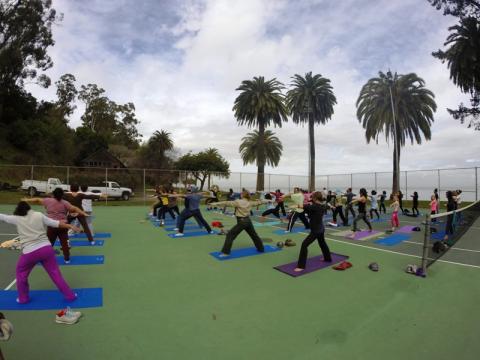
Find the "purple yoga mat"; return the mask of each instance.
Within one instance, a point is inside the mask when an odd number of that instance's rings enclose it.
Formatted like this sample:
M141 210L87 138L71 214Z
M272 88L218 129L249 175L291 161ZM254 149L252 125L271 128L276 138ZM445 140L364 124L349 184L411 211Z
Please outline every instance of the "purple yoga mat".
M409 233L413 232L413 228L416 226L407 225L405 226L403 226L396 231L396 232L403 233Z
M323 256L321 255L313 257L307 259L306 267L303 271L299 272L294 272L294 270L297 266L297 262L294 262L287 264L274 267L274 269L278 270L293 277L297 277L328 267L330 267L347 259L348 259L348 256L337 254L335 253L331 253L332 258L332 262L323 262Z
M367 237L380 233L379 231L375 230L370 231L368 230L364 230L360 231L357 231L355 232L353 238L351 235L347 236L345 236L346 238L354 240L361 240Z

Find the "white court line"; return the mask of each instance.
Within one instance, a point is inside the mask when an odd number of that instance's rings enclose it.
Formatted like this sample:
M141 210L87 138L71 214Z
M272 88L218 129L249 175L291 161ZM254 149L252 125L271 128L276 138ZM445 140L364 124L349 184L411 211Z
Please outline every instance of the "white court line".
M16 283L16 279L12 281L4 290L10 290Z
M15 279L3 290L10 290L16 283L16 279ZM17 240L19 238L18 234L14 234L12 235L17 235L17 237L12 240Z
M18 236L18 233L12 234L7 234L3 233L1 234L0 235L1 236Z
M420 256L407 254L390 250L378 248L371 246L353 243L346 241L329 238L326 238L327 240L341 243L365 248L373 250L378 251L395 254L405 256L417 258L421 259L422 257ZM477 268L480 269L480 266L461 263L454 262L445 260L439 260L441 259L435 261L445 263L456 265L467 267ZM296 234L301 234L308 235L308 233L304 232L299 232ZM282 228L283 227L273 225L272 227ZM259 217L261 216L255 215L253 216L255 217Z

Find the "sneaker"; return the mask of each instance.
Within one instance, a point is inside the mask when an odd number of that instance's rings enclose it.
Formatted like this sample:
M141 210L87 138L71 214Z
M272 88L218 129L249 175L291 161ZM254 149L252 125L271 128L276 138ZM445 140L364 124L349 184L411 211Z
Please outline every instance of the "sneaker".
M286 234L291 232L289 230L285 230L284 233Z
M182 233L177 233L173 236L178 237L182 237L185 235Z
M212 231L207 232L210 234L215 234L215 231L212 230Z
M83 315L82 314L81 312L74 311L69 307L67 307L67 308L60 311L56 314L56 318L55 321L56 323L69 324L73 324L77 323L79 318Z
M218 256L218 257L223 258L229 257L230 255L231 254L220 253Z
M64 264L70 264L71 261L69 260L65 260L64 258Z
M176 227L172 230L177 231L180 229L177 227Z
M95 245L95 240L94 240L90 242L90 245L93 246Z
M333 267L333 269L337 270L341 270L342 271L347 269L351 267L352 267L352 265L351 263L347 261L344 261L338 265Z

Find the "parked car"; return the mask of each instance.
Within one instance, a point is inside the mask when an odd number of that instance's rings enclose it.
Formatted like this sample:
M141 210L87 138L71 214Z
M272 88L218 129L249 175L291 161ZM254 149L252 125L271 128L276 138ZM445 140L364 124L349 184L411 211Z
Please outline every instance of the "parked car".
M27 191L30 196L34 196L40 194L50 193L56 188L61 188L66 191L70 191L70 185L64 184L57 178L50 178L46 181L32 180L23 180L21 185L21 189Z
M134 195L132 189L120 186L117 182L111 181L103 181L101 185L97 186L89 186L87 191L94 193L103 194L107 194L108 197L112 198L121 199L127 201L130 197Z

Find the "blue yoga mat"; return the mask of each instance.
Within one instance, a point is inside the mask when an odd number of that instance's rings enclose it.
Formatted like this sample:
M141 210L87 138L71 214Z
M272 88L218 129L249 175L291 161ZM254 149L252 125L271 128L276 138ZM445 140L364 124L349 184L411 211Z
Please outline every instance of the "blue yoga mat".
M383 218L379 218L381 219L375 219L369 220L372 222L383 222L387 220Z
M254 247L245 248L237 249L232 250L230 256L226 257L220 257L221 252L213 252L209 254L218 260L222 261L252 256L260 255L266 253L270 253L280 251L281 249L274 246L268 245L264 245L264 249L265 251L264 253L258 252L256 248Z
M174 238L178 238L195 237L201 236L216 235L217 233L217 231L213 230L214 232L214 234L210 234L205 230L198 230L200 231L196 231L184 232L184 235L181 237L176 237L175 234L176 233L171 233L167 234L169 237Z
M203 229L197 225L188 225L184 227L184 230L198 230ZM175 231L176 226L172 226L174 227L164 227L164 230L169 231Z
M279 235L288 235L293 233L297 233L304 232L308 233L311 231L308 229L306 229L302 227L295 227L293 228L292 228L291 232L287 233L286 234L285 229L278 229L273 231L274 234Z
M377 240L373 243L386 246L393 246L399 244L404 241L410 239L411 236L407 234L400 233L396 233L386 237L382 239Z
M70 258L70 262L69 264L65 264L63 256L58 256L56 257L57 263L58 265L65 266L87 265L95 265L104 264L104 256L102 255L89 256L71 256Z
M104 240L95 240L95 245L90 245L89 241L83 240L72 240L71 239L70 244L72 247L91 246L103 246L104 244ZM60 242L58 240L55 242L55 246L60 246Z
M16 290L4 290L0 291L0 309L5 310L59 310L69 306L75 309L80 308L103 307L103 292L102 288L84 288L82 289L71 289L79 296L75 301L71 302L64 300L63 295L57 290L32 290L29 292L30 300L27 304L18 304L16 301L18 294Z
M445 231L440 231L436 233L432 233L431 235L431 239L434 240L443 240L445 236Z
M87 238L86 234L84 233L79 233L77 234L69 235L69 238L72 239L83 239ZM97 233L93 234L94 239L95 238L111 238L111 233Z

